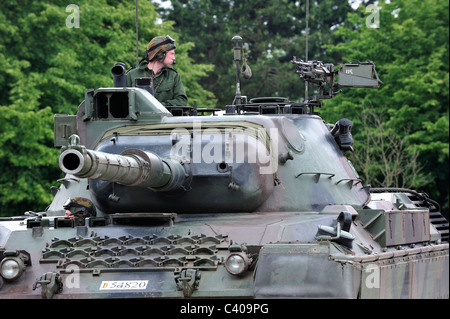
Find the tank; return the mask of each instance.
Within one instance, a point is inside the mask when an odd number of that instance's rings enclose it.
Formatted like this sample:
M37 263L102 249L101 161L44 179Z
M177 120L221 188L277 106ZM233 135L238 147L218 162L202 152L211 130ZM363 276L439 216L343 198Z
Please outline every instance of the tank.
M299 104L280 97L257 97L249 99L240 92L240 37L235 37L234 57L237 79L234 103L215 109L203 109L195 107L164 107L143 87L123 87L123 73L113 68L115 86L87 91L76 115L55 114L55 147L61 149L59 164L64 176L53 190L54 198L45 212L27 212L22 216L2 218L0 222L0 298L370 298L449 298L449 259L448 222L441 216L439 205L425 194L410 189L372 188L364 183L345 154L353 150L352 121L344 118L333 124L327 124L316 111L322 100L338 94L340 87L378 88L382 84L372 62L346 63L337 67L317 61L303 61L294 57L291 62L300 79L317 88L316 94Z

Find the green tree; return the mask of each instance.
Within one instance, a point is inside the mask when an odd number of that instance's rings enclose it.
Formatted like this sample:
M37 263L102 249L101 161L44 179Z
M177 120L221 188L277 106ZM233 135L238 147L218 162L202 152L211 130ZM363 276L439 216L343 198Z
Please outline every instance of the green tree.
M448 211L449 126L449 2L444 0L420 1L399 1L379 3L379 28L370 28L365 24L368 16L363 6L359 13L350 13L344 25L335 31L345 40L334 46L324 46L328 51L337 52L346 58L364 61L368 59L374 61L381 79L384 83L379 90L364 90L350 89L325 104L321 114L329 120L336 120L342 117L350 117L354 122L353 133L356 139L356 151L359 155L368 153L375 154L380 151L380 144L365 144L371 134L380 136L385 133L398 136L399 140L404 140L404 151L407 155L403 163L403 168L414 160L418 160L417 167L422 169L419 177L409 181L408 186L425 191L432 197L444 204L444 209ZM374 155L372 165L365 175L365 179L384 180L380 174L386 174L389 168L380 171L379 163ZM365 126L362 119L368 116L368 112L372 112L383 124L383 131L376 126ZM401 186L409 177L406 172L404 177L391 185L371 185L374 186Z
M76 1L76 7L63 0L43 1L24 0L20 1L4 0L0 14L0 167L2 171L0 178L0 215L22 214L26 210L43 210L51 201L50 187L61 175L57 162L58 151L53 148L53 113L74 114L83 98L85 89L112 86L111 67L119 60L130 66L136 65L135 42L135 1L112 0ZM209 106L215 105L213 95L196 82L214 68L210 64L195 64L189 55L194 43L185 42L177 46L178 70L181 75L191 101L196 99ZM143 57L148 43L153 36L169 34L177 40L177 35L170 21L159 22L153 3L147 1L139 1L139 56Z

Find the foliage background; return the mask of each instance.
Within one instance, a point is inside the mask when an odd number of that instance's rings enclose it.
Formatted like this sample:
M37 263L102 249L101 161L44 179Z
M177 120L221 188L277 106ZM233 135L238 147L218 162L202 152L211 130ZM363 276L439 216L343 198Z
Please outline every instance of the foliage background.
M349 156L359 170L365 185L411 187L426 192L441 203L448 216L449 100L449 67L448 0L379 1L380 28L368 28L365 23L369 13L364 10L374 1L367 1L354 10L347 0L310 1L309 58L336 64L352 59L374 61L383 84L380 90L347 89L333 100L328 100L320 111L323 118L332 123L346 116L354 122L352 133L355 139L355 152ZM52 199L50 188L62 176L57 163L58 151L53 148L53 113L75 114L85 89L112 86L111 67L119 60L132 67L136 64L135 41L135 1L115 0L21 1L3 0L0 14L0 216L21 214L27 210L43 211ZM284 96L299 102L303 101L304 87L289 62L294 55L305 60L305 1L285 0L172 0L167 8L167 2L139 0L139 56L143 57L148 41L155 36L169 34L177 41L177 71L181 74L191 105L195 99L200 107L223 107L232 102L235 91L234 81L235 77L231 38L238 33L244 40L246 57L253 72L252 79L243 81L241 91L250 98L260 96ZM73 2L80 8L80 28L68 28L66 7Z

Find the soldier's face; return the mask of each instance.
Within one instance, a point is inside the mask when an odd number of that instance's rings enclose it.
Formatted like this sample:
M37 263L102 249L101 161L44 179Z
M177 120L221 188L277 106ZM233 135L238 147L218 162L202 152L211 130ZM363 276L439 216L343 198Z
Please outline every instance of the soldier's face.
M165 67L171 67L173 63L175 60L175 51L173 50L171 50L167 52L164 60L163 63Z

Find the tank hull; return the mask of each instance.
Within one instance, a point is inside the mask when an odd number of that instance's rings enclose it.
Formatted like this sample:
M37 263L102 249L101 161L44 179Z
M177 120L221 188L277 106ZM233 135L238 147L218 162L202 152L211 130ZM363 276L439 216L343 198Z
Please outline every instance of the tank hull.
M3 251L12 249L27 253L30 257L23 275L15 281L5 282L1 290L1 298L203 298L207 297L220 298L408 298L448 298L449 244L426 245L422 244L389 247L370 253L366 250L375 245L364 233L364 224L356 218L351 230L357 243L350 251L335 241L320 241L314 240L319 225L333 225L337 220L330 207L327 211L298 213L291 212L277 213L196 214L160 215L151 217L153 225L147 226L128 224L131 217L122 215L108 220L107 225L94 225L89 221L83 226L59 225L56 229L53 225L28 228L18 221L9 221L0 226ZM230 245L244 242L247 254L254 259L245 272L237 276L229 274L224 263L229 255L234 253ZM61 288L54 291L39 284L37 278L49 273L58 275ZM197 281L182 279L188 269L198 277ZM353 211L351 207L335 207L332 209Z

